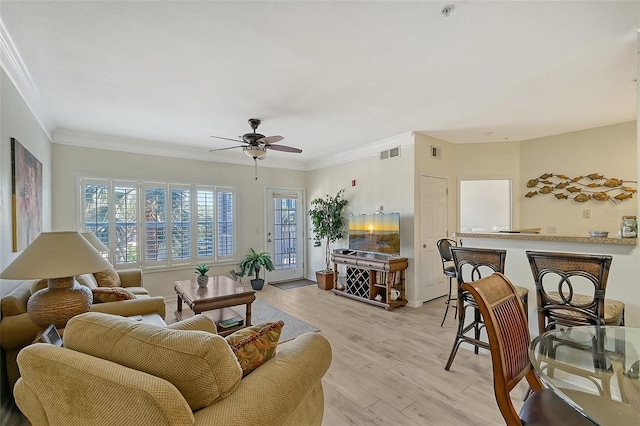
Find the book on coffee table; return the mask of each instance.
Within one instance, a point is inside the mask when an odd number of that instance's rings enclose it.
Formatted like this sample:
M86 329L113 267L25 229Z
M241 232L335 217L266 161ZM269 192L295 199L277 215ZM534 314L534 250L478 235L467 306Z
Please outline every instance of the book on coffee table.
M218 324L219 327L224 328L229 328L238 326L243 324L243 319L239 317L233 317L235 318L224 319L226 320L221 320Z

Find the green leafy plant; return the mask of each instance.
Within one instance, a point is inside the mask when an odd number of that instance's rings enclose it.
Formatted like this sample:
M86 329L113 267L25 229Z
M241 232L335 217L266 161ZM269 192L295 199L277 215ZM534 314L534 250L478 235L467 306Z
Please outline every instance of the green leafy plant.
M196 267L196 273L200 274L202 276L207 275L205 274L209 271L210 267L204 264L198 264Z
M333 197L327 194L324 198L316 198L310 202L312 207L308 212L311 219L312 226L311 230L314 234L314 246L319 247L325 242L325 269L321 272L333 272L330 268L330 243L334 243L344 237L344 228L346 220L343 214L348 201L343 197L345 189L342 189Z
M239 276L244 276L253 273L255 276L255 280L259 279L260 270L264 267L267 271L272 271L276 268L268 252L256 252L252 247L248 255L239 263L240 272L235 274Z

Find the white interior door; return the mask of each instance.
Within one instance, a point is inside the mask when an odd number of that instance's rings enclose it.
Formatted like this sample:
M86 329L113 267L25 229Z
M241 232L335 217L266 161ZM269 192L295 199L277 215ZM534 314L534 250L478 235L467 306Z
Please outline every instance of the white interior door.
M301 279L304 275L304 203L302 190L281 189L269 188L267 192L267 209L267 236L266 247L272 258L276 269L268 273L268 282L274 282Z
M441 259L435 243L439 240L447 236L448 196L446 179L426 176L420 176L420 231L421 237L420 246L420 283L418 287L420 300L427 301L443 296L448 293L448 279L443 275Z

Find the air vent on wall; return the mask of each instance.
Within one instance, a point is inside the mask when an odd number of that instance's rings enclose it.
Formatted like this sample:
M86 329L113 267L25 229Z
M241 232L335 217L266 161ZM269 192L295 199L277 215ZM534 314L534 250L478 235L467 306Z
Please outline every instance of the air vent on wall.
M382 160L389 158L395 157L399 157L400 155L400 147L396 147L388 150L380 151L379 154L379 158Z
M431 158L441 159L441 148L437 146L433 146L432 144L431 149Z

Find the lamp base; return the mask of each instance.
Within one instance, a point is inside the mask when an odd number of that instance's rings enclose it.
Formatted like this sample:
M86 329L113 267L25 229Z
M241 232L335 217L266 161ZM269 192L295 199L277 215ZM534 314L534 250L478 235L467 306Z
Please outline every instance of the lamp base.
M39 290L28 299L27 306L27 311L31 320L40 327L45 328L51 324L54 324L56 328L64 328L68 320L74 316L88 311L93 300L93 295L91 291L88 287L78 284L74 277L49 279L47 288Z

